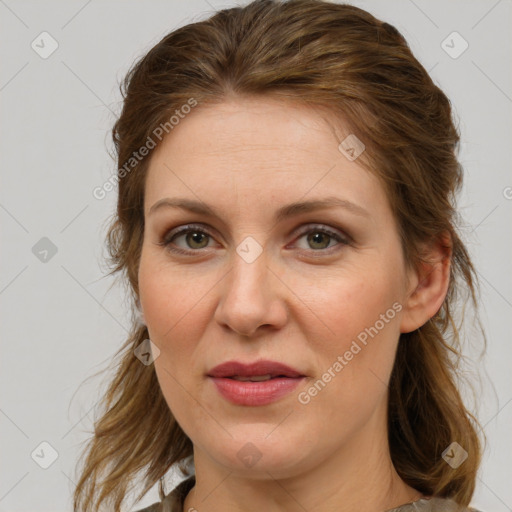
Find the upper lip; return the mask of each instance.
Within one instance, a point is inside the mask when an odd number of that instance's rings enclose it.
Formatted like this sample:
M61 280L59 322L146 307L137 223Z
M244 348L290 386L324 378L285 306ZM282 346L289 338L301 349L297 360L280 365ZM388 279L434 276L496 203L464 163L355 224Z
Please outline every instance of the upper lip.
M293 378L305 376L301 372L291 367L279 362L268 360L261 360L250 363L244 363L232 360L228 361L216 366L208 372L207 376L214 377L236 377L234 376L246 377L261 376L269 374L273 377L283 376Z

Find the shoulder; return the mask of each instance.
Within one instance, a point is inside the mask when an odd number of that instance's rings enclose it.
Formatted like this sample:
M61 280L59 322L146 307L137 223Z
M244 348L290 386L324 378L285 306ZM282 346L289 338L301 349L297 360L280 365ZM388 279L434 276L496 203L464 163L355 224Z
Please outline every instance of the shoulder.
M193 474L192 476L183 481L169 494L160 502L156 502L147 507L140 509L134 512L183 512L183 503L186 496L190 490L195 484L195 477Z
M452 500L447 498L432 497L430 498L423 498L411 503L406 504L394 509L387 511L388 512L484 512L477 509L469 507L462 507Z

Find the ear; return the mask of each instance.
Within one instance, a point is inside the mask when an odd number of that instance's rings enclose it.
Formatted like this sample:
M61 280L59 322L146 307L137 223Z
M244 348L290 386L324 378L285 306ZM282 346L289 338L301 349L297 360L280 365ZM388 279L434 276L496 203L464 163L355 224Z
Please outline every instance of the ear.
M449 286L452 251L452 243L451 236L447 232L423 248L423 259L418 270L411 270L409 277L409 287L403 307L400 328L400 333L407 333L415 330L423 325L438 312L445 298Z

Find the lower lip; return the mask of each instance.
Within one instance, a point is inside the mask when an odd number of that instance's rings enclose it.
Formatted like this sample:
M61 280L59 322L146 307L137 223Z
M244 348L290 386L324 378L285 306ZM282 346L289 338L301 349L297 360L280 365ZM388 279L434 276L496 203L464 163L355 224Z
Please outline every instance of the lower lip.
M297 387L304 377L292 378L275 378L265 381L256 382L246 381L240 381L229 378L220 378L210 377L220 394L229 401L234 404L238 405L257 406L266 405L276 401L290 392Z

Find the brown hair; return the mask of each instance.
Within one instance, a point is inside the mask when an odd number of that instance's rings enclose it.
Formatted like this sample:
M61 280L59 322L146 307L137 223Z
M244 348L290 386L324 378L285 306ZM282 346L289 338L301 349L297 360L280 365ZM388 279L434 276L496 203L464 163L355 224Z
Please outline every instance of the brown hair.
M462 183L462 169L457 159L459 136L453 121L450 102L413 55L402 35L392 26L353 6L313 0L270 1L258 0L243 7L224 9L205 21L189 24L167 35L132 67L120 88L124 99L122 112L112 131L117 155L119 185L117 211L106 235L113 275L119 271L129 286L134 310L138 297L137 275L144 230L144 182L151 156L136 161L132 156L150 140L158 143L158 126L170 131L169 118L193 99L198 105L225 101L229 96L271 95L314 106L345 122L346 127L367 146L359 161L381 178L396 219L407 264L416 267L422 262L421 244L450 234L452 251L449 289L442 307L432 319L413 332L401 335L389 386L388 428L391 457L398 474L408 484L426 495L449 497L466 507L470 503L482 454L477 420L466 408L457 389L457 372L463 355L453 311L461 291L476 306L477 277L470 258L457 233L455 197ZM192 454L192 443L174 419L161 392L153 365L142 365L132 351L149 336L147 328L136 323L134 316L129 338L117 353L122 355L116 373L102 402L102 412L83 457L88 452L74 496L74 512L96 511L104 501L118 512L131 484L143 469L144 487L139 499L160 480L160 498L165 497L163 478L170 468ZM468 452L468 459L455 470L443 460L442 453L454 440Z

